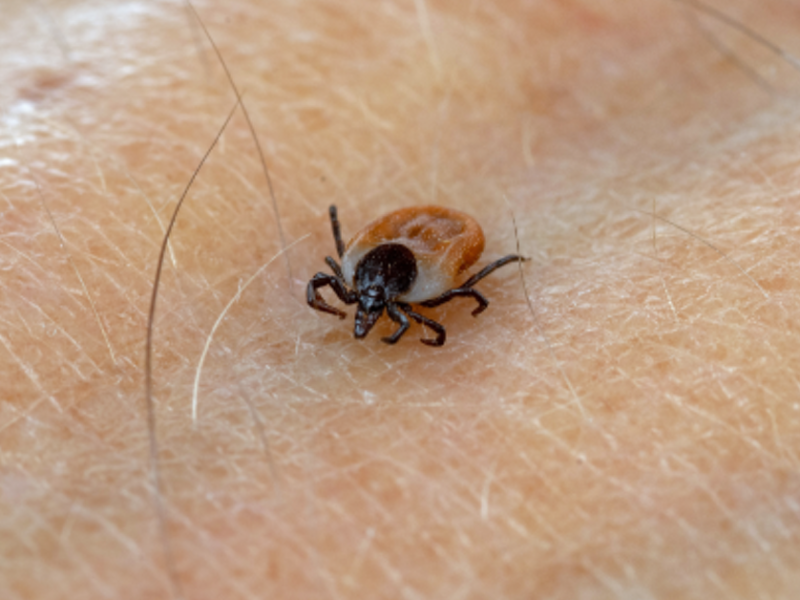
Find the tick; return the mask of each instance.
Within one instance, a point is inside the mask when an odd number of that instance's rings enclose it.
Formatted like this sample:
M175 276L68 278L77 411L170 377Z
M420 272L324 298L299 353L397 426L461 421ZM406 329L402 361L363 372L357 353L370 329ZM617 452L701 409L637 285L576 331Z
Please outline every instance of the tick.
M309 281L307 288L307 302L314 309L344 318L346 313L328 304L320 295L319 288L330 286L342 302L349 305L357 303L354 334L357 339L364 338L385 311L399 326L391 336L381 338L385 343L395 344L410 327L409 317L436 332L436 338L419 340L430 346L442 346L446 339L446 330L441 324L416 312L411 305L436 307L458 297L473 297L479 305L471 313L475 317L487 308L489 301L473 286L498 268L510 263L528 259L518 255L508 255L488 265L461 285L456 285L456 279L479 259L484 249L484 234L476 220L462 212L438 206L411 207L392 212L368 224L345 245L341 236L341 229L336 206L331 204L329 211L333 234L341 266L330 255L324 259L334 274L318 273Z

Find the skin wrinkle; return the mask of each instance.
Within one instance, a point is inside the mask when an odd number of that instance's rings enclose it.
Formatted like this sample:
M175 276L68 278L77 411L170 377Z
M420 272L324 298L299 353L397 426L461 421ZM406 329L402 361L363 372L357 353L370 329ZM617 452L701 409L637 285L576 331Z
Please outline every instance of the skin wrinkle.
M335 319L317 318L279 278L257 282L216 334L203 373L204 403L196 432L188 415L197 360L214 321L241 281L280 250L250 135L238 117L202 172L172 239L179 269L167 268L156 322L155 381L169 530L186 597L505 598L791 598L798 585L798 439L797 316L797 120L795 71L738 34L666 2L402 2L347 5L311 0L299 12L283 1L197 6L240 85L264 145L289 240L313 234L291 257L299 290L333 250L324 208L334 201L348 217L347 231L393 209L429 202L433 184L438 200L476 216L487 234L486 259L514 249L504 194L514 209L529 262L524 275L543 331L586 409L585 418L576 410L557 367L532 325L517 275L485 282L492 306L475 320L462 301L429 312L455 334L443 352L430 353L413 339L394 348L355 340ZM147 294L162 228L127 176L130 171L165 219L233 95L208 51L203 63L181 3L116 4L66 0L46 3L46 23L30 4L10 3L3 26L3 115L0 144L19 142L35 167L119 356L115 367L103 364L101 340L73 296L72 274L13 168L0 167L4 204L0 223L4 337L21 362L3 353L0 366L14 397L0 399L0 597L170 597L145 469L146 439L141 405L142 341ZM719 8L796 54L797 13L787 0L736 0ZM714 47L691 20L695 19L776 90L773 98ZM245 397L253 402L283 481L278 497ZM661 220L653 237L653 213L698 234L742 267L770 299L714 251ZM488 521L481 514L482 489L491 473ZM71 516L74 505L97 520ZM33 368L42 390L24 374Z

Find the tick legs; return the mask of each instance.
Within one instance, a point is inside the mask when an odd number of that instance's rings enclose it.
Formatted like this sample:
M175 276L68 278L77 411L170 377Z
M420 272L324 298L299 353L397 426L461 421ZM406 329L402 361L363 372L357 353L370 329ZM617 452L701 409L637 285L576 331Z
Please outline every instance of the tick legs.
M334 259L329 256L328 255L325 259L326 264L329 266L336 276L336 277L342 281L344 281L344 276L340 266Z
M334 238L338 255L340 259L342 258L345 250L345 246L341 236L341 232L340 223L338 219L338 213L335 205L330 205L329 212L332 228Z
M465 282L462 286L447 291L435 298L419 303L423 306L428 307L435 307L445 303L456 297L471 296L478 302L478 307L472 311L472 315L476 316L485 310L490 302L478 291L472 288L474 285L497 269L512 262L529 260L519 255L508 255L490 264Z
M408 318L402 313L398 309L397 305L393 303L389 303L386 308L389 316L393 321L400 324L400 326L391 336L382 338L382 341L388 344L395 344L405 333L408 329L410 325Z
M445 343L446 337L446 330L442 325L414 311L411 306L405 303L396 303L406 314L417 322L426 326L436 332L437 336L435 339L420 339L421 342L427 345L436 347L441 346Z
M352 304L358 301L355 294L347 289L344 283L339 277L330 275L323 273L317 273L309 282L307 288L307 303L313 308L317 310L338 316L343 319L346 317L346 313L329 305L322 297L319 292L319 288L326 286L330 286L342 302L346 304Z
M415 320L415 321L428 327L437 333L436 339L420 339L421 342L430 346L442 346L446 338L446 331L442 325L415 312L409 304L397 302L399 303L388 303L386 308L389 316L393 321L400 324L398 328L391 336L382 338L382 341L388 344L395 344L406 332L409 328L410 324L406 314Z
M423 306L428 307L435 307L445 303L456 297L469 296L473 297L478 303L478 307L472 311L472 315L476 316L485 310L489 303L487 299L478 291L474 289L466 287L452 289L433 299L419 303Z
M518 255L508 255L488 265L479 272L473 276L462 285L461 288L470 288L497 269L511 262L521 262L529 260L528 258Z

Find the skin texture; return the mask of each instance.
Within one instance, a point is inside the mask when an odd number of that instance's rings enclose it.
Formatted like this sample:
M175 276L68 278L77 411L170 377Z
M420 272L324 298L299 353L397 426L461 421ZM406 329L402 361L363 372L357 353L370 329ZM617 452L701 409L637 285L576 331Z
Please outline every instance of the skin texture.
M160 241L172 207L236 100L215 57L180 2L6 2L0 28L3 121L0 340L0 597L5 598L402 598L791 598L800 587L800 412L798 140L800 74L755 43L670 1L366 2L276 2L198 4L244 95L268 159L286 236L292 272L288 273L267 188L245 120L237 113L197 180L177 221L165 267L154 330L154 388L166 533L180 590L171 579L153 499L143 373L146 318ZM466 299L427 312L450 332L446 347L434 350L416 342L417 326L393 348L379 341L395 327L385 319L363 343L353 339L350 325L306 307L303 286L334 250L327 215L328 204L338 204L346 238L378 215L413 204L441 203L475 215L486 233L485 261L516 251L511 209L516 217L532 316L516 267L507 267L478 286L493 304L476 320ZM735 0L718 5L790 52L800 55L800 10L789 0Z

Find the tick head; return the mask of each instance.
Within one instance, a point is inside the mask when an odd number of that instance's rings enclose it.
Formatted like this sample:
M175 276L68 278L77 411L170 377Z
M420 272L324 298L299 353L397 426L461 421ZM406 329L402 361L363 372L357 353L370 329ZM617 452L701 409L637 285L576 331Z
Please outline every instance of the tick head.
M355 325L354 334L356 338L360 339L365 337L384 312L386 299L383 287L379 286L372 286L364 290L360 290L359 295L358 307L355 318Z
M354 278L354 286L358 296L358 307L355 320L355 337L359 339L365 337L383 313L387 303L394 301L411 287L417 275L416 261L412 252L403 245L391 243L377 246L366 254L358 263Z

